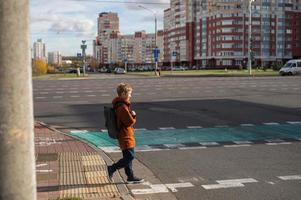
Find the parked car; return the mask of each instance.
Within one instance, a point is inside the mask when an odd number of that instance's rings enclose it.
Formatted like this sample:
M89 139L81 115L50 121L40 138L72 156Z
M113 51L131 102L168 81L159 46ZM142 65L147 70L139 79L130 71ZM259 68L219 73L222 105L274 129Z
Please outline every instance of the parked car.
M283 76L286 75L292 75L301 74L301 60L291 60L289 61L280 69L279 74Z
M99 69L98 68L98 72L102 73L106 73L108 71L107 68L103 67Z
M126 72L124 68L115 68L114 73L117 74L126 74Z

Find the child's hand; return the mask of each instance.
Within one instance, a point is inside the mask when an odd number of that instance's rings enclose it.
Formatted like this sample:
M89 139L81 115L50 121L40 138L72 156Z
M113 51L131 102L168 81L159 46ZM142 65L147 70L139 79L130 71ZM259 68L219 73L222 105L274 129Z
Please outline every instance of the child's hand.
M136 116L136 112L135 111L131 111L132 116Z

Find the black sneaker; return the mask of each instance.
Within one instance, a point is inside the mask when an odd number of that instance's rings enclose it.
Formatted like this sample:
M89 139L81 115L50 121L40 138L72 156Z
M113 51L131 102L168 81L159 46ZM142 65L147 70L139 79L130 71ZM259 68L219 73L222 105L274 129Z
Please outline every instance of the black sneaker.
M127 179L127 183L132 184L143 183L144 181L144 179L139 178L134 176L134 177L129 178Z
M114 171L112 167L113 166L107 166L108 178L109 176L110 181L112 181L112 176L113 178Z

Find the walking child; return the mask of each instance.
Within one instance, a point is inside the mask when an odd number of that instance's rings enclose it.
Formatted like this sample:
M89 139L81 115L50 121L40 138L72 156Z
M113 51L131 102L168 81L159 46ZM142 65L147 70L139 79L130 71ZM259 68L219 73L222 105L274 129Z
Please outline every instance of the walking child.
M118 135L118 139L119 145L122 151L123 158L116 163L112 165L107 167L109 178L111 179L115 171L124 168L128 183L140 183L144 181L144 180L135 176L133 172L132 163L135 157L135 149L134 151L136 145L134 129L133 127L136 122L136 114L131 108L131 103L130 101L133 89L129 84L121 83L117 87L117 91L118 97L114 98L112 102L113 106L116 110L117 118L117 122L119 126L120 130Z

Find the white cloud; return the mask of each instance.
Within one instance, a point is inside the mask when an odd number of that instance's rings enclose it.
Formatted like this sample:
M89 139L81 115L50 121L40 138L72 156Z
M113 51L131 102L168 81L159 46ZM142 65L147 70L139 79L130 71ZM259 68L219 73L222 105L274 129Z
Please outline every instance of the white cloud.
M85 20L67 19L63 19L65 20L61 20L53 22L50 28L49 27L49 31L57 32L58 33L62 33L66 32L75 33L75 34L80 36L83 35L87 36L92 35L93 37L94 33L93 27L94 27L93 21L89 20Z
M97 18L99 13L104 12L117 12L120 20L120 29L123 34L132 34L136 31L144 30L147 32L154 32L154 17L152 13L144 9L138 7L137 4L111 3L105 3L97 2L97 0L80 1L74 0L30 0L30 16L32 39L33 42L38 38L42 38L50 49L64 52L71 56L75 54L71 52L78 52L78 44L82 39L92 41L95 37L97 33ZM169 7L169 0L130 0L132 1L166 3L168 4L142 4L146 7L157 12L158 24L158 29L163 28L163 10ZM61 40L62 43L54 41ZM64 43L64 41L68 41L68 43Z

